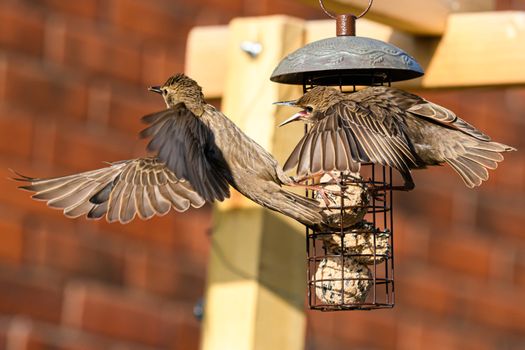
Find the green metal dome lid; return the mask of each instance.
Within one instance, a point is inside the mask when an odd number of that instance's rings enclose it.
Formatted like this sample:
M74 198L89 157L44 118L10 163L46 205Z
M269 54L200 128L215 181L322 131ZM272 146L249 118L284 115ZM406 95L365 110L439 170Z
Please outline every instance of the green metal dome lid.
M300 85L305 84L325 85L329 86L340 85L370 85L407 80L419 77L424 74L423 70L416 60L398 47L382 41L370 38L354 36L338 36L313 42L291 53L282 60L272 73L270 80L279 83Z

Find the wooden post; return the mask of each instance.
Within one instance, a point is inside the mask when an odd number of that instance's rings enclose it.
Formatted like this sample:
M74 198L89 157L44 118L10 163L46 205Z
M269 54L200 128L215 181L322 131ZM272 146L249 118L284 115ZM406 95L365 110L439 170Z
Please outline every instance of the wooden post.
M493 11L496 7L496 0L456 0L452 1L434 0L396 0L394 4L392 1L374 1L370 11L366 14L366 18L395 27L409 33L413 33L419 35L427 35L438 36L443 34L446 29L448 16L454 13L462 13L484 11ZM325 6L337 13L352 13L357 15L363 11L367 4L367 0L324 0ZM303 2L311 4L312 6L319 7L319 0L302 0Z
M231 199L216 206L208 275L203 329L201 346L202 350L235 349L277 349L298 350L304 348L305 328L304 306L306 286L304 227L283 216L260 207L234 193ZM274 68L286 54L302 46L304 38L304 21L282 16L270 17L237 19L231 22L227 52L228 68L224 90L222 110L230 118L245 132L278 158L281 164L286 153L299 138L302 132L301 126L283 131L276 130L276 124L292 113L291 109L279 109L271 102L299 97L302 93L298 87L281 85L270 82L269 78ZM213 57L209 57L208 70L214 70Z

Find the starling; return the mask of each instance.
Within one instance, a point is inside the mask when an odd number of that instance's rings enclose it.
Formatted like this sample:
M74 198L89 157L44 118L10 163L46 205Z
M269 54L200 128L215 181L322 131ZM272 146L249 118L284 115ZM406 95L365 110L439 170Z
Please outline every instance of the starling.
M283 168L288 171L296 167L297 181L309 178L320 173L328 173L334 171L358 171L361 163L374 163L389 166L398 170L404 179L405 185L393 188L401 190L412 190L415 186L409 169L421 169L427 166L448 163L461 177L467 187L473 188L489 178L487 169L495 169L503 157L500 153L517 149L503 144L491 141L490 137L455 115L452 111L410 93L397 89L383 86L371 87L352 93L344 93L329 87L317 86L307 92L297 100L276 103L299 107L303 109L281 124L281 126L296 120L302 120L310 124L310 129L299 142L287 160Z
M85 215L89 218L98 219L105 215L108 221L126 223L132 220L136 214L143 219L167 213L171 207L179 211L187 210L191 206L200 208L205 202L222 201L230 196L230 185L244 195L260 205L291 217L307 226L322 224L323 214L316 201L285 190L281 185L294 184L293 180L285 174L273 156L245 134L221 112L205 102L201 88L195 81L181 73L169 78L164 85L148 88L163 96L167 109L143 117L143 121L150 125L140 133L141 137L151 139L147 147L148 151L155 152L157 156L111 163L109 167L74 175L49 179L38 179L21 176L18 180L30 182L24 189L36 192L33 198L47 201L49 206L63 209L66 216L75 217Z

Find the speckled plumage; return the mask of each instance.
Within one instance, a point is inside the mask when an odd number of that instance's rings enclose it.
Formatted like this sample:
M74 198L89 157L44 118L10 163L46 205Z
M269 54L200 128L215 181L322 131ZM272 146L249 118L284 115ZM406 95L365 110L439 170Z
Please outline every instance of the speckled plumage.
M312 226L322 223L323 215L316 201L284 190L281 185L292 182L270 154L246 135L222 113L204 101L201 87L193 80L182 74L177 74L169 78L164 85L149 89L162 95L168 108L146 116L142 120L150 125L140 133L142 137L151 138L147 150L157 153L155 157L137 159L113 163L108 167L84 173L50 179L37 179L23 176L18 179L29 183L24 189L36 192L33 198L47 201L50 206L63 209L65 215L73 217L85 215L89 218L97 219L105 216L108 221L129 222L137 215L145 220L156 214L164 215L172 208L182 211L192 206L196 207L215 200L221 201L230 196L230 185L258 204L289 216L306 225Z
M358 171L360 164L370 162L389 166L399 170L405 181L405 190L414 188L410 170L424 168L429 165L436 165L447 163L461 176L465 184L471 188L479 185L488 178L488 169L495 169L498 162L503 160L502 152L515 150L514 148L500 143L490 141L489 137L447 109L408 92L388 87L371 87L352 93L344 93L332 88L318 86L309 91L299 99L290 103L304 109L294 120L303 120L311 124L310 130L300 141L284 165L285 172L295 167L299 176L307 177L313 174L332 171Z

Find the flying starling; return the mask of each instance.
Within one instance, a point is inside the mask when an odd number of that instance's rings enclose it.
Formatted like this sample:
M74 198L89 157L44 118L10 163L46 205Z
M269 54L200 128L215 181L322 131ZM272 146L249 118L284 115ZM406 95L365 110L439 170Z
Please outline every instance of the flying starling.
M310 128L291 153L283 168L288 171L296 167L298 181L323 173L329 173L333 171L358 171L362 163L374 163L389 166L398 170L404 179L404 185L394 189L409 190L415 188L410 169L421 169L427 166L448 163L461 177L467 187L472 188L479 185L489 177L487 169L495 169L503 157L500 153L516 149L500 143L490 141L490 137L455 115L452 111L410 93L397 89L383 86L371 87L352 93L344 93L329 87L317 86L307 92L297 100L276 103L303 108L281 125L298 120L302 120L310 124Z
M173 207L176 211L186 211L190 206L201 207L205 202L222 201L230 196L230 185L258 204L291 217L308 226L318 225L323 221L323 215L316 201L285 190L280 186L295 183L283 171L273 156L245 134L221 112L205 102L201 88L195 81L181 73L169 78L164 85L150 88L148 90L161 94L167 106L165 110L145 116L142 121L150 125L140 133L141 137L151 139L147 147L148 151L155 152L155 157L142 158L111 163L109 167L73 175L49 179L40 179L21 176L18 180L30 182L23 189L35 192L33 198L47 201L49 206L62 209L67 217L76 217L84 215L95 220L105 216L108 222L128 223L137 215L143 219L165 214Z

